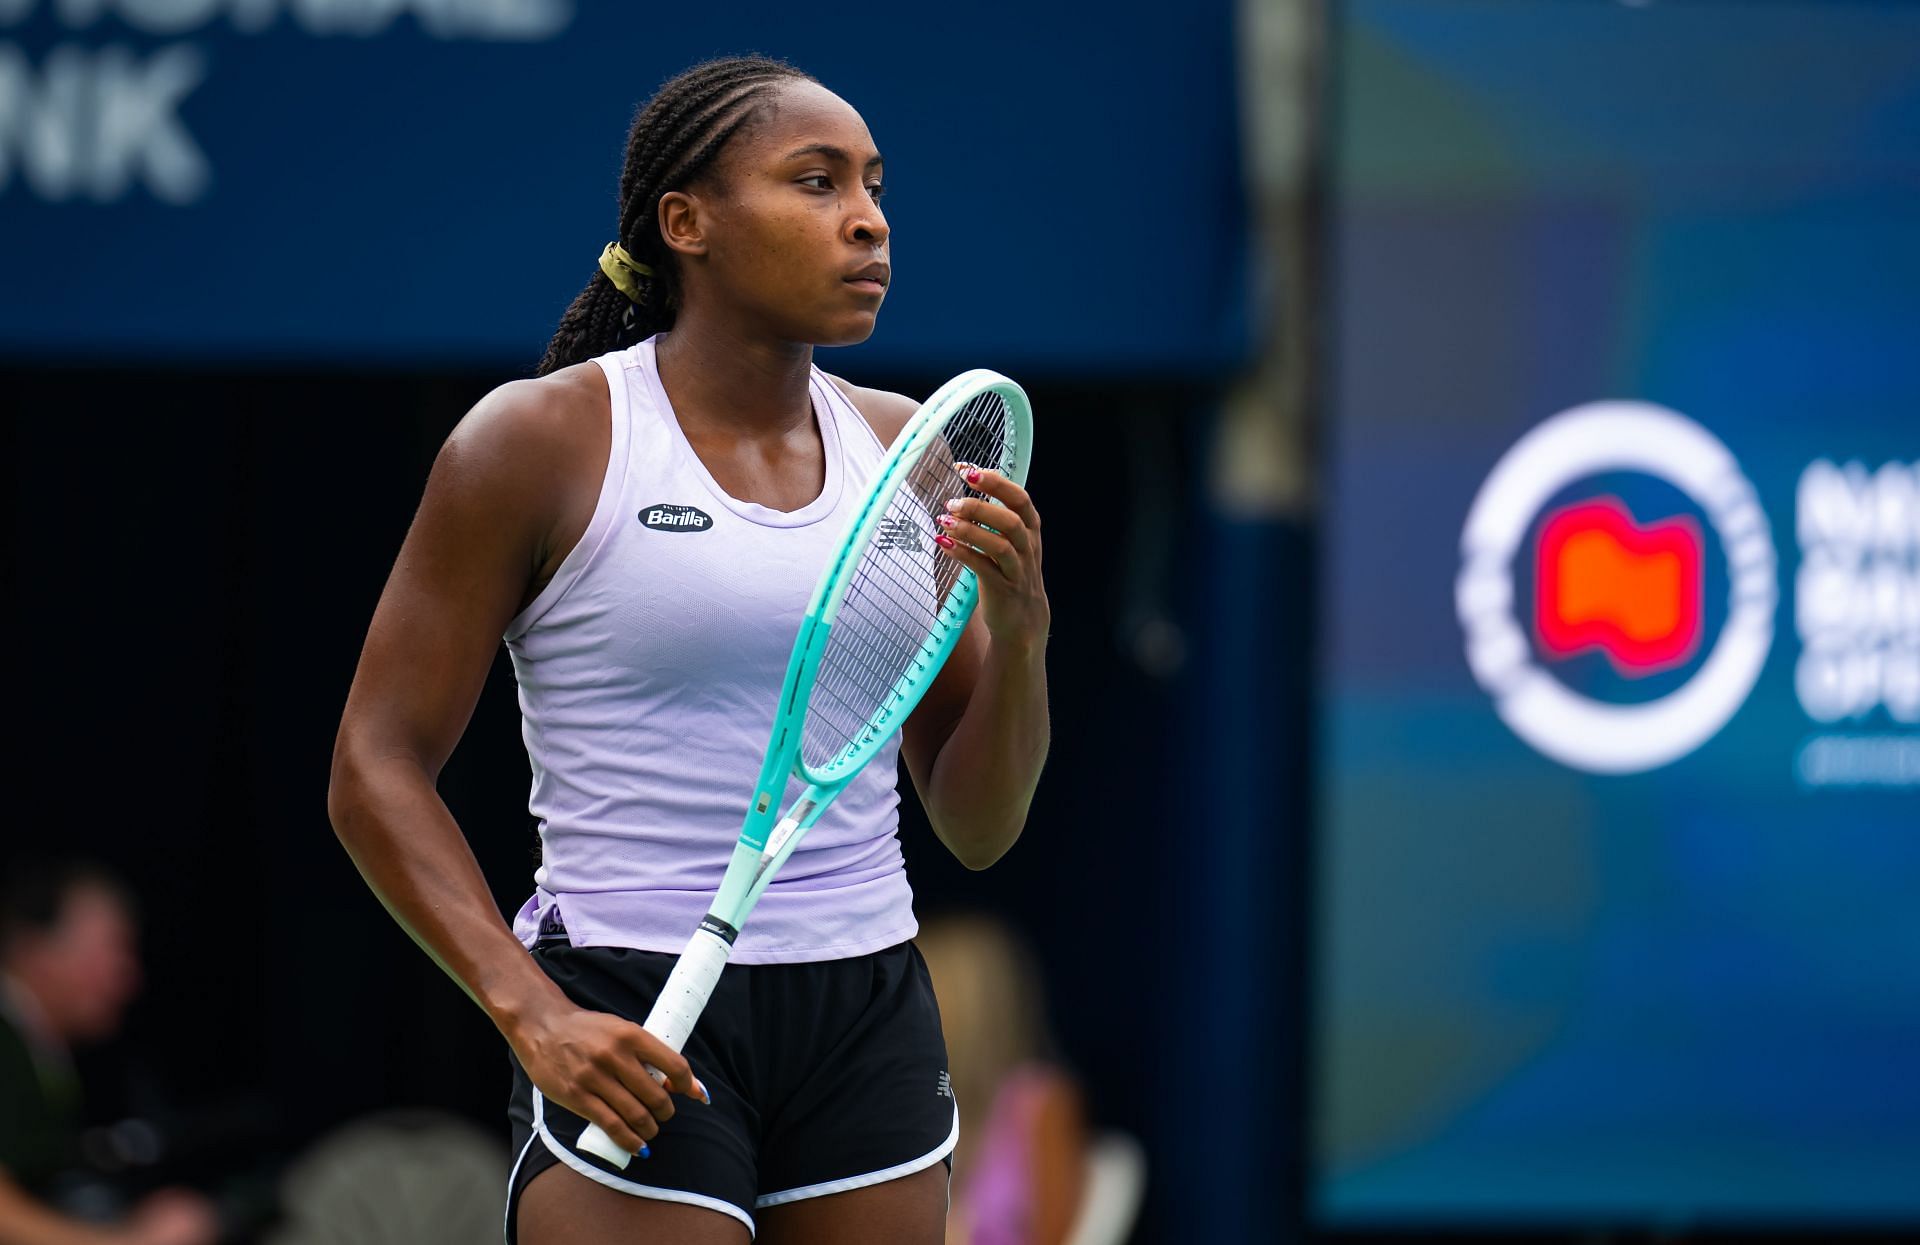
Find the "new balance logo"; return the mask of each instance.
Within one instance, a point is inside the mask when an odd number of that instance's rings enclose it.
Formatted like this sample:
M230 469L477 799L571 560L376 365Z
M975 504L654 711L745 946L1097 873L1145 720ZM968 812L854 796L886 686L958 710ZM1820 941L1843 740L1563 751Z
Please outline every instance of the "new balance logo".
M672 531L702 531L708 529L713 521L709 515L695 507L662 503L645 508L638 516L642 525L650 529Z
M875 547L879 549L925 552L919 525L912 519L881 518L879 522L875 538Z
M948 1072L943 1070L938 1074L936 1090L936 1094L951 1099L953 1095L950 1076Z

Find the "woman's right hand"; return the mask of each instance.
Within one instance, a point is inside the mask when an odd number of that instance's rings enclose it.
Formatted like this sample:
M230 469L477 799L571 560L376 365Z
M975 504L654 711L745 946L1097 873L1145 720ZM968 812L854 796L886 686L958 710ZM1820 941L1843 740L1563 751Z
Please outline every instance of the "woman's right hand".
M504 1032L529 1079L546 1098L597 1125L625 1150L644 1156L645 1144L676 1111L670 1091L711 1102L704 1087L694 1076L686 1059L639 1025L612 1014L577 1007L569 1002L542 1008ZM664 1075L664 1083L656 1082L649 1066Z

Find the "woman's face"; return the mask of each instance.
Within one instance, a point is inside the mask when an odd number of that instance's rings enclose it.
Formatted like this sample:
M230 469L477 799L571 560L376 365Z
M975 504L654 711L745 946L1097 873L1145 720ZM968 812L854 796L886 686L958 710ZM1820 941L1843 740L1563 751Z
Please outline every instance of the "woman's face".
M715 296L747 316L751 326L785 341L844 346L863 341L871 334L890 279L888 226L877 202L882 176L880 157L864 122L849 104L816 83L796 81L780 85L755 119L727 145L711 177L688 194L701 248L682 257L684 297L689 307L697 299ZM672 209L663 201L662 228L673 242Z

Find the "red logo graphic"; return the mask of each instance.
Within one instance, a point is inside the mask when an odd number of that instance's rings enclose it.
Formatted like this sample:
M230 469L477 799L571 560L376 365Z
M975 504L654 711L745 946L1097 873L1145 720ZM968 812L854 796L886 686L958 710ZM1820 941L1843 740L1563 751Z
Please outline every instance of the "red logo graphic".
M1598 647L1621 675L1641 678L1684 663L1699 649L1704 589L1702 532L1696 520L1682 515L1641 526L1618 498L1604 497L1567 506L1549 517L1540 535L1536 598L1536 631L1546 653L1565 658Z

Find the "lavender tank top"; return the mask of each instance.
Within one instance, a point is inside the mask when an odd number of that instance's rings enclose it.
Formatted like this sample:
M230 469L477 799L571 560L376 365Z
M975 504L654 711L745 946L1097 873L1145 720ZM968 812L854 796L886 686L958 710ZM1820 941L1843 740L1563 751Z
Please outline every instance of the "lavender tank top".
M536 890L514 919L515 934L529 946L556 912L572 943L679 952L696 928L720 884L759 771L794 639L812 589L879 464L884 449L864 418L817 368L809 386L825 453L825 484L817 499L788 513L733 498L721 489L688 443L659 380L653 339L597 359L610 384L611 451L592 520L549 584L508 627L505 637L513 664L532 774L529 809L539 821L542 863L534 876ZM846 958L897 944L918 932L897 835L896 735L827 811L769 886L735 945L734 963L774 963Z

